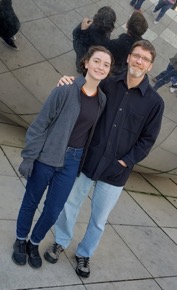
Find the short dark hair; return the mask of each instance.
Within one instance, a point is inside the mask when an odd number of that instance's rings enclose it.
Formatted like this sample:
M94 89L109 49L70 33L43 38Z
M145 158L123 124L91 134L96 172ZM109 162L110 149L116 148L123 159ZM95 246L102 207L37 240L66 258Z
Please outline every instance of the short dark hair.
M148 27L148 23L147 21L141 12L135 11L134 11L129 19L127 23L127 30L130 35L135 38L140 39L143 34L147 31Z
M89 61L91 57L92 57L95 52L99 51L107 53L109 56L110 54L111 62L111 68L114 64L114 59L112 53L106 48L102 46L91 46L88 51L82 58L80 62L80 67L82 70L84 75L86 75L87 69L85 67L85 61ZM109 75L111 74L111 69L110 70Z
M156 51L154 47L150 42L151 41L145 40L140 40L136 42L132 45L129 55L130 54L134 51L134 49L137 47L141 47L143 50L148 51L149 51L152 57L152 63L154 62L156 55Z
M96 28L101 30L107 32L111 33L113 30L115 26L114 25L116 21L116 14L114 10L109 6L105 6L101 8L100 8L96 14L94 15L93 20L93 24Z

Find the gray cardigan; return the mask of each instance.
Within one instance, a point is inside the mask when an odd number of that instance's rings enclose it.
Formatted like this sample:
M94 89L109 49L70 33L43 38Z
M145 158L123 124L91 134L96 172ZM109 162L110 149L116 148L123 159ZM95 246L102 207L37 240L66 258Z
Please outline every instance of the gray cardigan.
M34 160L38 160L43 163L52 166L59 167L63 166L65 153L71 133L73 129L79 114L80 113L81 101L80 91L85 82L85 78L81 76L74 81L72 85L68 85L60 86L54 89L44 104L36 119L30 126L27 131L26 136L26 145L21 154L24 159ZM99 107L96 120L93 126L89 137L86 146L87 149L90 142L97 122L104 109L106 102L106 97L99 87L98 91Z

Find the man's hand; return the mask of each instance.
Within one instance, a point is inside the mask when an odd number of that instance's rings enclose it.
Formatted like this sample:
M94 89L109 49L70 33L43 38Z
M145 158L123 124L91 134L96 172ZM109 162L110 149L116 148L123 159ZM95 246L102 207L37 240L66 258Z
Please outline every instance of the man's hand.
M34 161L29 159L24 159L20 165L18 171L19 169L20 174L27 180L30 176L31 178L31 173L32 175Z
M67 85L72 84L75 78L74 76L62 76L64 77L60 78L57 84L57 88L58 87L61 85L62 86L66 84Z
M122 160L118 160L118 161L123 167L127 167L126 163Z
M84 18L81 24L81 30L85 30L89 28L93 21L88 18Z

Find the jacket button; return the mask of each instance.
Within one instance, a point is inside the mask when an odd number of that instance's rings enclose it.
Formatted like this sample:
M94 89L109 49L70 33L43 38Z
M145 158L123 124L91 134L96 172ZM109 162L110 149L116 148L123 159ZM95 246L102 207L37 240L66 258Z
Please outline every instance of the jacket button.
M113 127L117 127L116 123L115 125L114 123Z
M119 108L119 111L122 111L122 108Z

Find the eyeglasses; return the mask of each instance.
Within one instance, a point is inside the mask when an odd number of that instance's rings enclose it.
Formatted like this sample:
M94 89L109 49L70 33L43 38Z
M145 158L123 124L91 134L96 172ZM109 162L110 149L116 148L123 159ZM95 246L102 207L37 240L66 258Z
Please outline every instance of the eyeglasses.
M132 55L134 59L139 60L141 58L144 63L152 63L152 60L146 57L140 55L140 54L132 52L131 55Z

